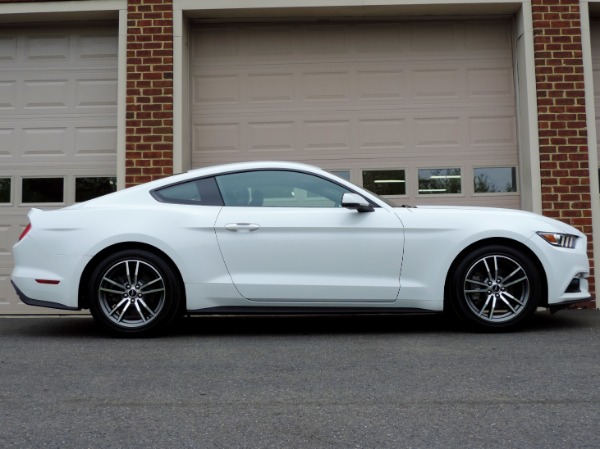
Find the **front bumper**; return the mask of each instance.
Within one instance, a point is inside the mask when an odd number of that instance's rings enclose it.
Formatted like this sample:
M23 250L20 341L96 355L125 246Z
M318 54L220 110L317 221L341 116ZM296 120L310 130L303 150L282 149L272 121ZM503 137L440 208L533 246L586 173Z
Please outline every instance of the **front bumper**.
M566 300L562 302L558 303L554 303L548 306L548 309L553 313L570 306L583 303L588 302L595 300L595 295L590 293L587 297L583 298Z

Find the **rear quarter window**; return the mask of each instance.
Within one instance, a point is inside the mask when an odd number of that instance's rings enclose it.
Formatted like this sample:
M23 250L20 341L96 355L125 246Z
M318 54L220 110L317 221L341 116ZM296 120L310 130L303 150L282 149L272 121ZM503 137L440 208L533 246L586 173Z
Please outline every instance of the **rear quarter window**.
M176 204L216 206L222 206L223 202L214 178L205 178L192 180L164 187L152 191L152 196L160 202Z

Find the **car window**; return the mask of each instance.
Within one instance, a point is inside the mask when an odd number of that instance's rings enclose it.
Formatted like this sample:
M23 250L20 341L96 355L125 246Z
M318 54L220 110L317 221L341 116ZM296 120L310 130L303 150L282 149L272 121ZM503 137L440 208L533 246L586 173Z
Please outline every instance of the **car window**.
M178 204L201 205L215 205L219 206L223 204L221 197L214 178L202 178L172 185L155 190L151 193L156 199L162 202Z
M343 194L351 191L335 183L317 176L299 172L278 170L264 170L229 174L215 177L226 206L275 207L340 207Z

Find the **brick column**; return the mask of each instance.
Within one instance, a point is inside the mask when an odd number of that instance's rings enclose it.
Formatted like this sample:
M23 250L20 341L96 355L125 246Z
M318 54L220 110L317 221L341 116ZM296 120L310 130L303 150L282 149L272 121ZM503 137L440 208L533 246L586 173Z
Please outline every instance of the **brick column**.
M542 208L545 215L561 220L576 227L588 236L588 253L593 271L593 259L592 220L589 164L587 138L579 0L532 0L536 78L537 90L542 192Z
M172 174L173 168L173 49L172 0L128 0L127 41L126 157L126 187L145 182Z

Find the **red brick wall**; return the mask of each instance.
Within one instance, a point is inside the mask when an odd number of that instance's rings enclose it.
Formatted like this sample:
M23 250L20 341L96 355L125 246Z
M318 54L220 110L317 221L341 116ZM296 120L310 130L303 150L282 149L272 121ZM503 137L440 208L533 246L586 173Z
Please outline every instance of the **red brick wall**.
M169 175L173 173L173 49L172 0L129 0L127 23L128 30L127 44L126 159L126 187Z
M588 252L593 265L593 253L590 180L585 105L579 0L532 0L539 129L543 213L568 223L578 228L589 237Z

